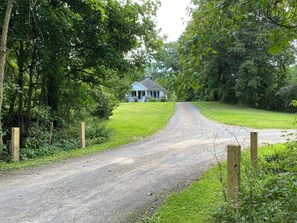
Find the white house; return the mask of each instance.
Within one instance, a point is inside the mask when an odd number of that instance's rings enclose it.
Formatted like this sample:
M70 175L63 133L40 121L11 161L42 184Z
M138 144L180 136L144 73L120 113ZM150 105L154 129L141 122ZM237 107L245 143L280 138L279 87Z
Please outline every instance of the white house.
M137 98L137 101L141 102L145 102L146 101L150 98L154 98L158 99L162 97L165 97L167 100L167 93L165 89L161 86L150 79L146 79L139 82L135 82L132 84L132 88L131 92L129 96L129 100L130 102L134 102Z

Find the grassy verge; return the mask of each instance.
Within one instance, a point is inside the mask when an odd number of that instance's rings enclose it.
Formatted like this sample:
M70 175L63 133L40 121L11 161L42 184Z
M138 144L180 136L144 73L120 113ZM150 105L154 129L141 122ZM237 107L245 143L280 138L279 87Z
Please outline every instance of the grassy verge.
M179 193L175 193L169 196L164 203L153 216L143 220L143 222L156 223L160 222L164 223L168 222L185 223L191 222L192 223L217 222L223 222L224 221L215 221L212 218L212 214L220 208L224 203L225 205L223 187L221 182L226 182L226 162L223 162L220 169L218 165L205 172L199 181L194 182L193 184L183 191ZM274 145L273 147L270 146L266 146L259 149L259 156L261 157L265 156L274 157L286 151L286 147L283 145ZM243 155L245 162L248 158L248 154L246 151ZM245 178L245 172L244 163L242 177Z
M196 107L200 109L201 113L208 118L222 123L233 125L239 125L244 126L261 129L273 128L276 129L297 129L297 125L294 125L296 117L296 114L270 111L255 109L245 108L226 104L218 102L192 102Z
M69 151L56 153L51 156L24 161L11 163L0 163L0 170L11 169L35 166L53 162L53 161L64 160L73 157L78 157L113 148L118 146L136 141L154 133L166 125L173 114L175 106L175 103L171 103L123 103L115 110L113 116L106 123L108 127L112 129L113 135L110 141L105 143L88 147L84 149L76 149Z
M204 173L204 174L199 180L195 182L189 187L183 191L179 193L175 193L169 196L154 216L144 221L144 222L157 223L189 223L187 222L196 223L204 223L209 221L212 212L213 213L223 200L223 195L222 186L220 182L220 170L218 166L217 166ZM222 168L225 169L226 163L222 163ZM226 174L226 170L221 173L225 176Z

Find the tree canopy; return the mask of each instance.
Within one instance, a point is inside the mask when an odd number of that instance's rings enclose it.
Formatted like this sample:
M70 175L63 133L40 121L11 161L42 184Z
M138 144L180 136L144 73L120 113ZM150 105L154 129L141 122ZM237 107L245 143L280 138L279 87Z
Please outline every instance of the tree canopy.
M159 48L162 42L155 27L156 10L159 6L158 0L147 0L137 3L133 1L101 0L43 0L33 1L15 0L10 22L7 46L7 62L5 72L3 112L1 117L4 123L4 129L8 129L12 126L20 126L23 140L27 136L30 128L42 120L46 122L53 121L56 127L62 127L66 121L75 115L88 111L93 114L102 115L106 118L110 115L113 108L130 87L130 82L138 77L145 67L149 55ZM0 24L3 25L7 1L0 1ZM45 112L49 114L48 119L40 118ZM99 111L103 104L109 108Z
M279 89L288 84L286 81L287 67L295 62L294 47L291 43L296 37L296 5L296 1L236 1L214 0L209 1L202 0L193 2L196 7L192 11L192 19L180 40L180 61L182 68L180 79L186 80L180 85L180 89L187 89L186 98L190 100L195 99L217 100L270 109L284 109L284 104L281 97L277 97Z

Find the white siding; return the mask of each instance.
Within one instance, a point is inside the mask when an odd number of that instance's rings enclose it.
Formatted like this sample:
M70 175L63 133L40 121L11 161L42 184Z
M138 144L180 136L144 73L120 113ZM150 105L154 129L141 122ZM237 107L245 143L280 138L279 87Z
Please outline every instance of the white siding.
M133 91L143 91L148 90L146 88L138 83L135 83L132 85Z

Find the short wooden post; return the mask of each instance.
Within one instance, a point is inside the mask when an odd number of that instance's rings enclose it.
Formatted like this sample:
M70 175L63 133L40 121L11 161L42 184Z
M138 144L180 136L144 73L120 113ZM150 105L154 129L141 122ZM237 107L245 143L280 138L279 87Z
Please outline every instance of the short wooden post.
M11 157L13 161L19 161L20 153L20 128L14 127L13 129L12 127L11 134Z
M82 122L80 124L80 146L81 148L85 148L86 143L85 138L85 124L86 123Z
M52 137L53 133L54 123L52 122L48 123L50 124L49 131L49 144L52 144Z
M258 164L258 133L256 132L251 132L250 135L250 145L251 159L251 163L253 167L256 167Z
M240 187L240 165L241 153L241 149L240 145L228 145L227 148L227 166L228 184L227 182L228 189L227 187L228 196L232 199L234 199L238 198Z

